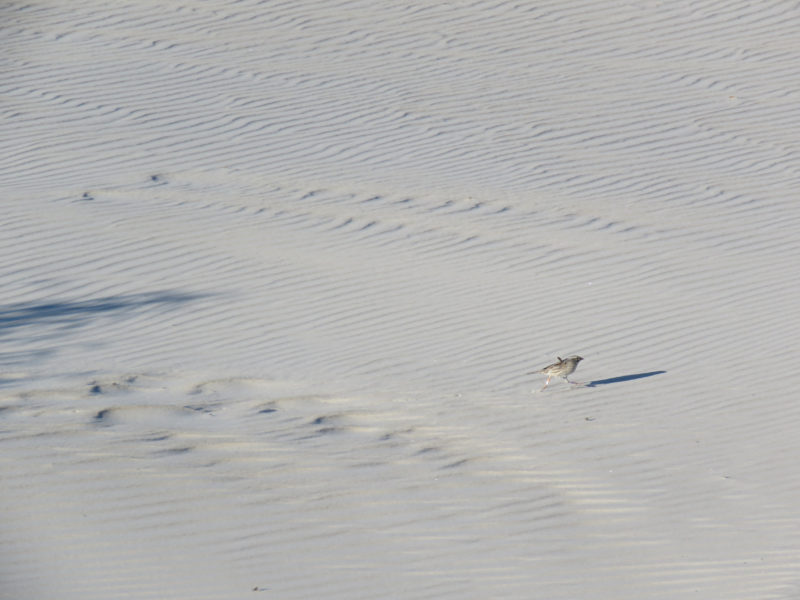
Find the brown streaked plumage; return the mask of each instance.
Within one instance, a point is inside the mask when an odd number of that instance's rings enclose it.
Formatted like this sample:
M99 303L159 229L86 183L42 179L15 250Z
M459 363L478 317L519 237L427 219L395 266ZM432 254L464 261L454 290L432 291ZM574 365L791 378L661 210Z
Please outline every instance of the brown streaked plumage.
M565 379L568 383L575 384L575 382L570 382L568 376L575 371L579 362L584 358L574 355L563 359L558 356L558 362L552 364L540 370L528 374L547 374L547 379L545 384L540 391L543 391L548 385L552 377L559 377Z

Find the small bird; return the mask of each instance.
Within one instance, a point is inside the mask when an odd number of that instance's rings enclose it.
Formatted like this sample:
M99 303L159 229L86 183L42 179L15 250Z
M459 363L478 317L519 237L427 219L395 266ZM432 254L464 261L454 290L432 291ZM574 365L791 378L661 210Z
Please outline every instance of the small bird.
M553 376L564 378L568 383L575 384L577 382L570 382L568 376L575 371L579 363L584 358L574 355L563 359L558 356L558 362L552 364L540 370L528 373L531 374L547 374L547 379L545 384L540 391L543 391L548 385Z

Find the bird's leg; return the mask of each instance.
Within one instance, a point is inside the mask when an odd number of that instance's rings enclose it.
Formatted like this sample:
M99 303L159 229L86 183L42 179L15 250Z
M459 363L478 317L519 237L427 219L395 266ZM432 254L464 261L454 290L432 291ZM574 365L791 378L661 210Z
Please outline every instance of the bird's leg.
M540 392L545 390L548 385L550 381L551 377L552 376L548 376L545 384L540 390Z

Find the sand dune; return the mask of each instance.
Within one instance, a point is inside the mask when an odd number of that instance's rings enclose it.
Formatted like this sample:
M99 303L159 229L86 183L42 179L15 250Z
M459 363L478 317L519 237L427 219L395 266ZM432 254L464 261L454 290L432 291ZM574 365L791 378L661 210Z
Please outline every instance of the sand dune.
M6 3L0 132L0 180L4 198L0 234L0 545L0 598L729 598L796 598L800 592L798 384L791 359L797 352L800 231L796 37L797 8L789 3L469 3L377 5L359 1L339 2L30 5ZM541 377L528 373L572 352L584 356L573 388L559 381L540 394Z

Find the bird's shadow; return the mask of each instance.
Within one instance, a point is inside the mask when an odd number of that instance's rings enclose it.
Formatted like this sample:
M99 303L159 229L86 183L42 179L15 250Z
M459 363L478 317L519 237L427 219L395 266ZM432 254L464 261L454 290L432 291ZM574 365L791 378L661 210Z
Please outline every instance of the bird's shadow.
M584 384L584 387L596 387L602 385L619 383L644 378L666 373L666 371L661 370L657 371L626 375L600 380L595 380Z

